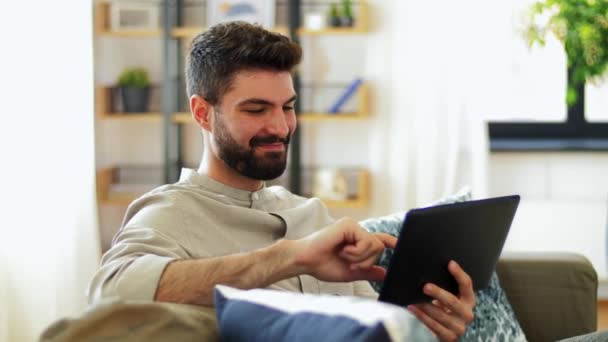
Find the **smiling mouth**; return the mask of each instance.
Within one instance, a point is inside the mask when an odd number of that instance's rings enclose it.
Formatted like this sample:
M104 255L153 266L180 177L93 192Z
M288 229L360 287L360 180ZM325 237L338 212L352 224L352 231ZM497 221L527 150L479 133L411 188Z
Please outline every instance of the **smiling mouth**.
M284 151L285 149L285 144L281 142L276 142L278 143L259 144L256 145L256 147L264 150L275 151Z

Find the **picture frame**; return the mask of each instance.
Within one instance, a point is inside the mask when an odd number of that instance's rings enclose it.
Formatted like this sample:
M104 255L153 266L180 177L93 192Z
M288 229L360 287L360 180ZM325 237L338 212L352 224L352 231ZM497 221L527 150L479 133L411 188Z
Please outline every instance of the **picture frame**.
M275 17L276 5L274 0L207 0L207 23L209 27L219 23L239 20L259 24L267 29L272 29L275 25Z
M312 196L324 199L335 200L339 201L348 199L349 189L346 177L340 170L328 168L321 168L314 170L312 184Z
M110 8L110 26L113 31L123 31L144 30L159 29L159 11L158 4L154 3L147 4L145 3L130 3L112 2Z

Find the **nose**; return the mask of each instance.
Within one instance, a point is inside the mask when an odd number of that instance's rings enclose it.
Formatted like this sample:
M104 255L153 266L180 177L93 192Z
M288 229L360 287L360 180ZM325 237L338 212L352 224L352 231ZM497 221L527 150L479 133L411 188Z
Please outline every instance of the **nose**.
M269 134L281 137L285 137L289 134L290 130L294 130L289 125L293 125L290 121L291 113L285 113L281 108L272 112L271 117L267 126L267 129Z

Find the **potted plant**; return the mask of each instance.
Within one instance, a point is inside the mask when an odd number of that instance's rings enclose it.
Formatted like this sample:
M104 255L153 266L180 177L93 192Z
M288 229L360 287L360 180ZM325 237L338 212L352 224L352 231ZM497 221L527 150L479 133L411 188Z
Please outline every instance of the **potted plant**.
M527 19L525 34L527 40L531 46L536 43L544 46L546 34L551 31L561 41L564 46L567 57L568 77L566 100L569 110L575 107L582 111L584 107L584 86L587 81L596 81L601 79L605 72L608 64L608 1L602 0L541 0L531 6Z
M118 82L118 86L120 90L124 111L129 113L138 112L147 112L148 108L149 91L150 85L148 73L144 68L131 68L123 71L119 77Z
M329 26L332 27L337 27L341 26L340 11L339 13L338 5L335 3L331 3L330 6L328 17Z
M341 22L341 26L348 27L352 27L354 23L354 18L352 10L352 4L351 0L342 0L342 14L340 18Z

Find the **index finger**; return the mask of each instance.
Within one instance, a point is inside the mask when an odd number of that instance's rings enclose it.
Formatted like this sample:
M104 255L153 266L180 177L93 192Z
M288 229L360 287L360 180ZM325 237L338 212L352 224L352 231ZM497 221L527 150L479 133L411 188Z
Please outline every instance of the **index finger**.
M397 242L397 238L389 234L385 233L374 233L374 236L377 238L384 244L385 248L395 248Z
M471 305L475 305L475 294L473 288L473 283L471 278L460 266L456 261L452 260L448 263L448 268L451 274L453 275L459 286L459 291L461 298Z

